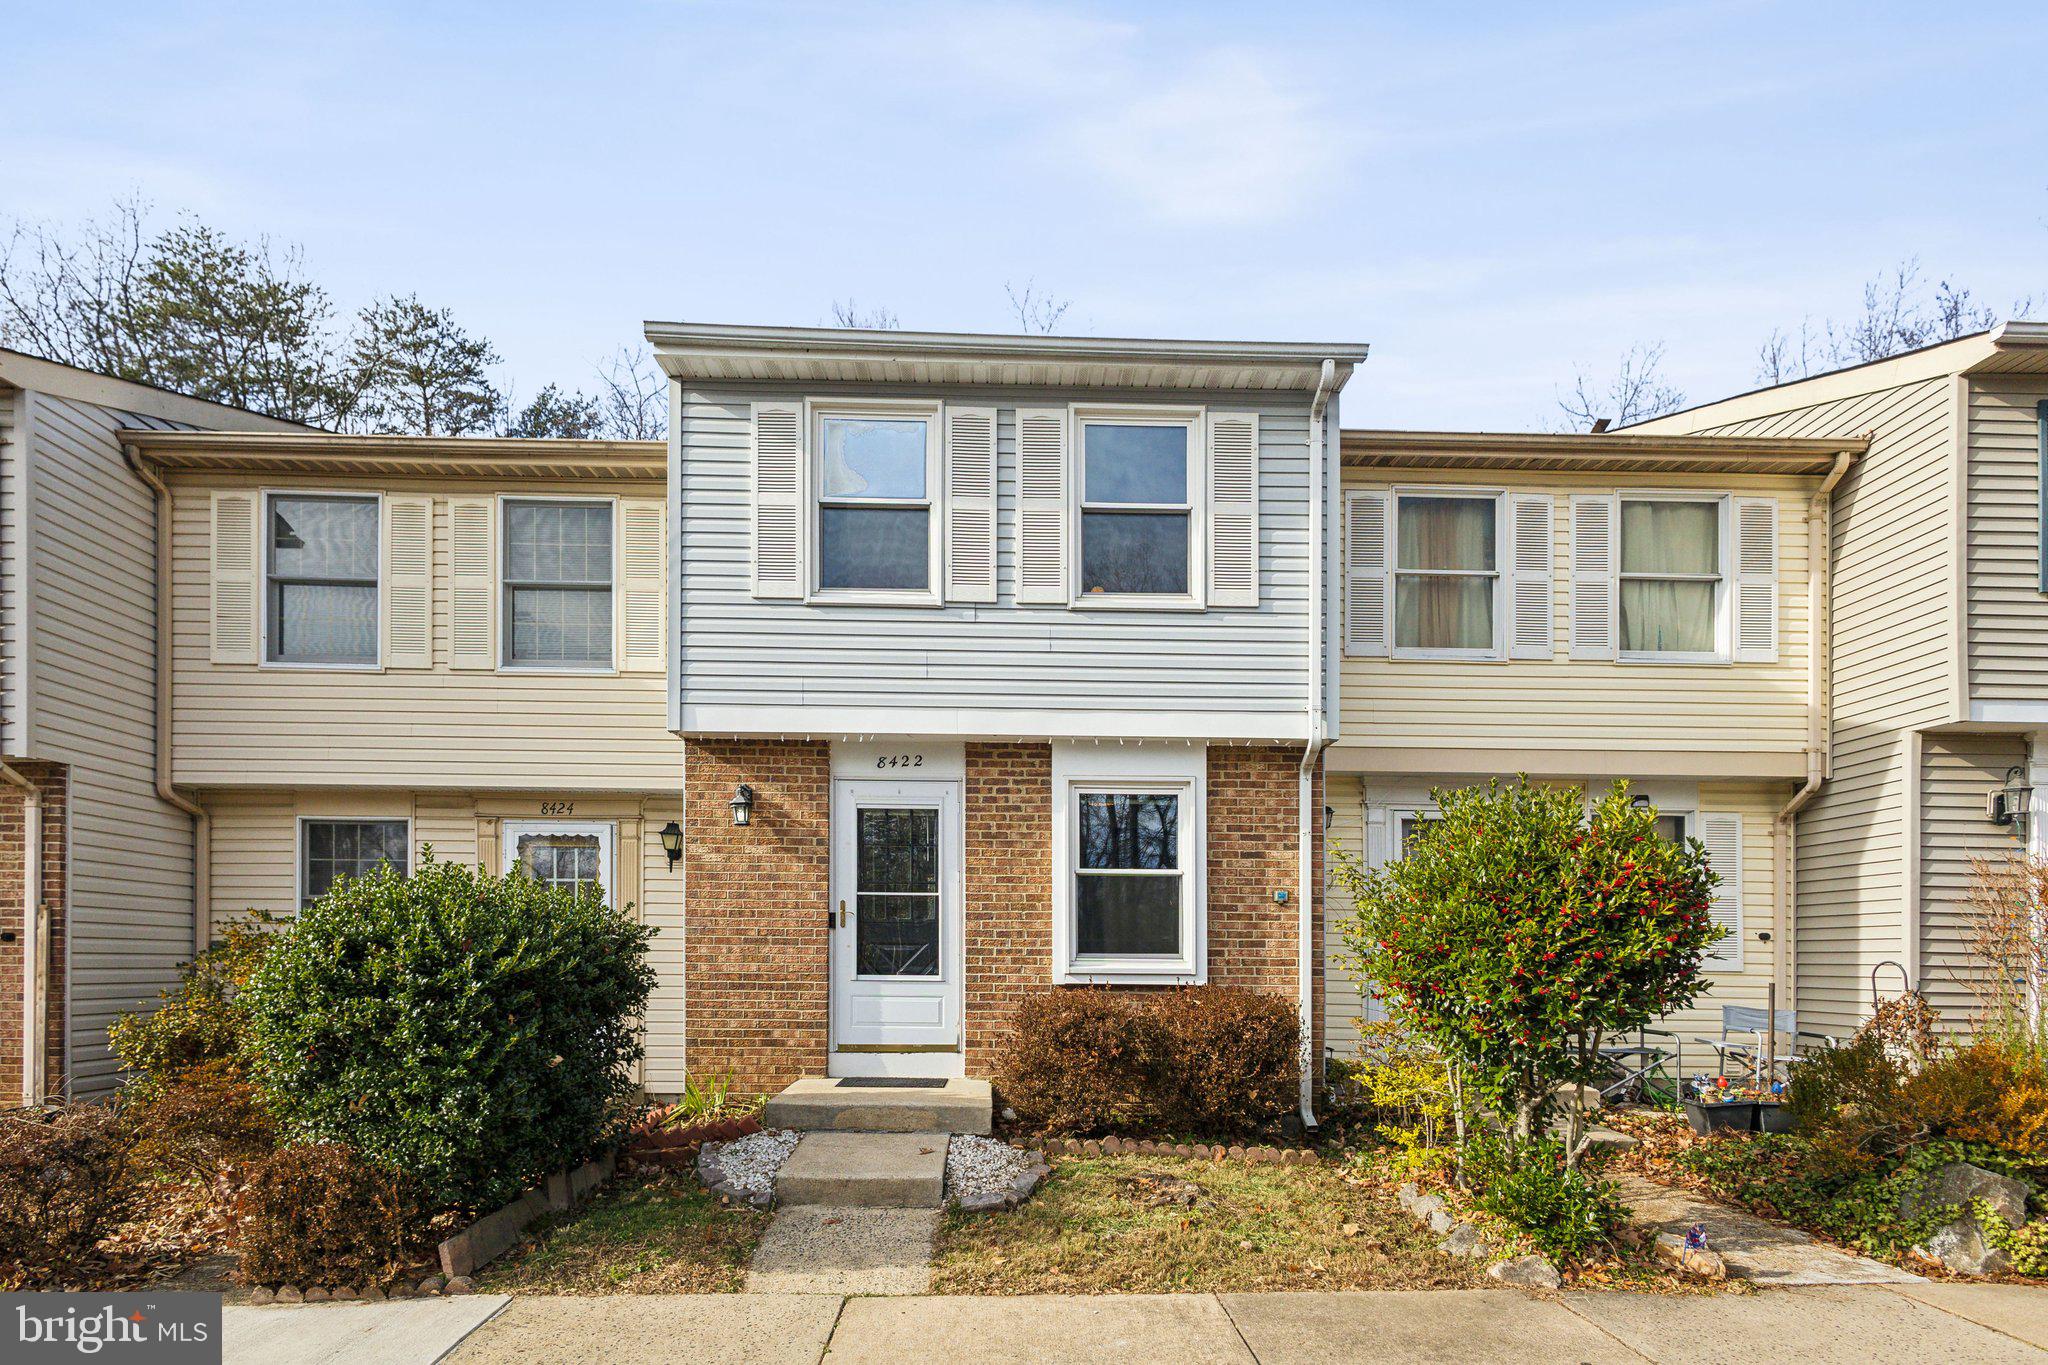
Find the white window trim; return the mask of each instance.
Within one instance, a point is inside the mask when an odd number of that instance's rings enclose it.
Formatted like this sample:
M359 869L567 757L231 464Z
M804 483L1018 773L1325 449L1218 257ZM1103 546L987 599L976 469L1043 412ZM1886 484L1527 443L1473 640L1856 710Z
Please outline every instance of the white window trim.
M547 675L597 677L618 676L623 632L622 552L617 495L596 495L517 492L498 494L495 499L492 550L493 617L495 638L493 644L496 672L524 676ZM613 615L609 666L548 663L519 663L509 660L508 642L510 625L504 568L507 537L506 504L516 502L541 503L605 503L611 507L613 556L611 586Z
M259 490L258 557L259 580L258 623L258 668L275 670L347 673L380 673L385 671L384 634L387 584L385 580L385 494L379 489L266 487ZM271 617L273 501L279 498L345 499L371 502L375 507L377 611L374 633L377 644L377 657L374 661L334 662L271 659L272 633Z
M522 835L543 834L595 834L599 836L599 878L606 904L615 908L619 905L615 880L616 823L607 821L557 820L507 820L500 822L500 872L509 875L518 862L517 839Z
M409 877L418 860L418 850L414 840L413 820L409 814L336 814L314 813L297 815L294 827L293 882L291 913L296 916L304 907L305 899L304 893L306 862L306 826L311 823L337 824L398 823L405 825L406 866L403 874Z
M1053 910L1053 979L1056 984L1136 985L1197 985L1207 983L1206 902L1206 747L1202 745L1103 746L1092 744L1055 744L1054 749ZM1173 957L1081 957L1076 952L1074 880L1079 863L1079 793L1104 791L1176 794L1180 797L1177 858L1182 870L1181 953Z
M802 484L804 492L800 555L805 567L805 602L816 605L879 605L920 607L943 607L943 526L944 520L943 403L935 400L888 398L805 399ZM825 418L881 419L922 418L926 423L926 507L928 514L927 588L923 590L831 589L820 587L822 568L820 521L823 503L903 507L914 505L908 500L823 498L822 426Z
M1068 411L1068 548L1070 609L1121 611L1206 611L1207 561L1206 522L1208 453L1205 407L1110 404L1074 404ZM1091 509L1086 497L1085 426L1089 425L1186 426L1187 440L1188 592L1180 594L1087 594L1082 590L1083 516ZM1172 504L1102 504L1093 511L1182 511Z
M1732 598L1731 495L1723 491L1630 489L1617 491L1614 524L1614 607L1613 634L1616 662L1628 664L1729 664L1732 660ZM1621 506L1630 502L1673 502L1714 503L1717 507L1718 572L1714 580L1714 650L1710 652L1686 651L1624 651L1620 623L1622 584L1631 579L1706 581L1703 576L1626 574L1621 570L1624 533Z
M1458 485L1403 485L1386 488L1388 500L1386 537L1387 565L1385 578L1387 637L1390 658L1397 660L1499 662L1507 660L1506 594L1509 574L1505 567L1511 553L1511 530L1508 526L1506 488ZM1399 563L1399 508L1403 497L1437 497L1490 498L1495 504L1495 557L1491 614L1492 644L1484 650L1406 647L1399 645L1398 609ZM1479 576L1475 573L1442 574L1442 576Z

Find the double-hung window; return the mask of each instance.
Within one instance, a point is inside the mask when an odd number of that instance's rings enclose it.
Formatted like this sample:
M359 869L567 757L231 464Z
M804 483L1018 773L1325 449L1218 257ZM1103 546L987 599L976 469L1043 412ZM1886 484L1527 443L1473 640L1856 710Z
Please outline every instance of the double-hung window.
M1724 576L1722 534L1724 500L1718 497L1695 498L1623 496L1619 505L1619 646L1622 657L1711 661L1723 655L1721 620Z
M1495 657L1498 653L1498 612L1499 568L1498 497L1490 494L1403 493L1398 496L1395 522L1394 645L1397 651L1456 657Z
M1204 978L1206 958L1205 887L1205 754L1201 747L1057 745L1052 756L1055 811L1054 980L1063 983L1197 984Z
M552 669L603 670L613 667L614 504L607 500L562 500L506 499L503 505L503 661L507 666Z
M339 879L365 876L387 864L403 877L409 866L409 825L405 819L305 819L300 822L300 906L304 907L332 888Z
M1083 600L1101 597L1189 597L1194 576L1195 424L1191 421L1101 420L1083 416L1081 427L1080 589Z
M506 873L516 871L533 880L580 895L594 892L608 904L613 903L613 825L603 822L505 822L500 829Z
M376 496L278 495L269 497L265 560L267 661L275 663L373 667L379 663L379 502Z
M821 412L816 418L817 484L817 590L822 594L909 595L923 601L936 592L936 535L933 492L936 479L936 413L880 409L867 411Z

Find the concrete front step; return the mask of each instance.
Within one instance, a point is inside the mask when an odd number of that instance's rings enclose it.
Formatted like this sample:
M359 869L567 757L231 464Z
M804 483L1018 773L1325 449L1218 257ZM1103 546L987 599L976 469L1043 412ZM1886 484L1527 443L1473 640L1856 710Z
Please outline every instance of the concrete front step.
M776 1177L776 1199L783 1206L814 1205L877 1208L936 1208L943 1204L948 1132L897 1133L812 1131L804 1134Z
M956 1077L936 1086L876 1086L838 1078L799 1079L766 1103L762 1121L767 1127L813 1132L930 1133L990 1134L992 1126L992 1098L988 1081Z

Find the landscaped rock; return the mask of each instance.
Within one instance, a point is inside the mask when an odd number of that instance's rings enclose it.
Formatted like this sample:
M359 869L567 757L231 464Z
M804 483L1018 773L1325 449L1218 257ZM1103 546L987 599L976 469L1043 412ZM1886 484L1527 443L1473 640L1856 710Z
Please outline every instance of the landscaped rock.
M1509 1285L1532 1289L1557 1289L1561 1284L1561 1277L1552 1263L1545 1257L1535 1254L1524 1254L1492 1265L1487 1272L1490 1277Z
M431 1275L419 1281L418 1288L419 1292L424 1295L440 1294L449 1282L441 1275Z
M466 1295L474 1292L475 1287L472 1279L467 1276L456 1276L447 1281L445 1293L452 1295Z
M1412 1212L1413 1206L1422 1196L1419 1186L1413 1182L1406 1182L1398 1187L1395 1196L1398 1204L1405 1210Z
M304 1290L302 1301L306 1303L323 1303L329 1301L331 1295L327 1289L316 1286Z
M1440 1235L1448 1234L1456 1224L1455 1221L1447 1210L1440 1208L1430 1214L1427 1221L1430 1229L1433 1233Z
M403 1279L393 1284L388 1293L388 1298L395 1300L408 1299L417 1295L417 1291L412 1284Z
M1952 1206L1967 1209L1974 1200L1983 1199L2010 1225L2016 1227L2026 1224L2026 1186L2017 1180L1966 1162L1953 1162L1940 1167L1929 1175L1917 1190L1908 1192L1900 1201L1900 1214L1908 1220L1934 1208Z
M1434 1195L1424 1195L1414 1199L1407 1204L1407 1210L1416 1221L1422 1223L1429 1223L1435 1214L1446 1211L1446 1205L1441 1197Z
M1439 1245L1439 1249L1451 1255L1475 1259L1485 1258L1492 1254L1492 1247L1473 1224L1456 1224Z
M1936 1231L1921 1245L1914 1248L1914 1252L1939 1262L1952 1273L1966 1275L1984 1275L2006 1273L2012 1269L2011 1259L2004 1250L1989 1243L1976 1213L1972 1210Z
M276 1301L280 1303L296 1304L304 1302L304 1295L297 1287L288 1284L279 1288L276 1295Z
M386 1300L387 1296L383 1289L373 1284L365 1288L362 1293L363 1300L370 1302L381 1302Z
M276 1301L276 1294L270 1287L258 1285L252 1292L250 1296L250 1301L252 1305L260 1306L269 1305Z
M1684 1234L1666 1232L1657 1234L1655 1241L1655 1252L1660 1260L1682 1272L1712 1281L1726 1280L1727 1268L1724 1259L1717 1253L1705 1247L1688 1248Z
M801 1135L792 1130L767 1130L742 1137L728 1143L705 1142L698 1152L697 1167L701 1182L714 1193L764 1209L773 1204L775 1175L794 1150Z
M1015 1206L1034 1191L1050 1170L1042 1155L992 1138L970 1135L953 1135L948 1142L945 1189L961 1210L973 1213Z

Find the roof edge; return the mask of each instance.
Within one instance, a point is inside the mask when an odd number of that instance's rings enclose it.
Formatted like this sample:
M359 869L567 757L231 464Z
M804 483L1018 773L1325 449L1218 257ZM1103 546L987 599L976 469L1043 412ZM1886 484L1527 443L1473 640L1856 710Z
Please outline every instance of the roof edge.
M141 381L126 379L28 353L0 347L0 384L119 410L139 412L199 426L225 423L230 430L290 433L319 431L301 423L194 396Z
M933 332L825 327L795 327L648 321L643 330L650 344L681 350L808 351L823 354L879 357L904 354L968 358L1109 361L1259 365L1297 365L1325 360L1354 365L1365 361L1369 348L1363 343L1296 343L1214 340L1084 337L1046 335Z

